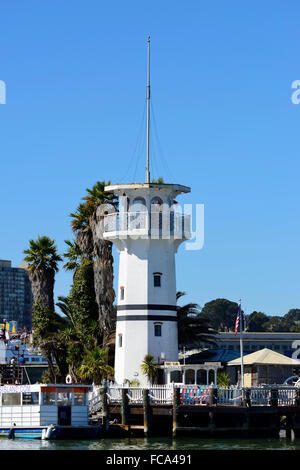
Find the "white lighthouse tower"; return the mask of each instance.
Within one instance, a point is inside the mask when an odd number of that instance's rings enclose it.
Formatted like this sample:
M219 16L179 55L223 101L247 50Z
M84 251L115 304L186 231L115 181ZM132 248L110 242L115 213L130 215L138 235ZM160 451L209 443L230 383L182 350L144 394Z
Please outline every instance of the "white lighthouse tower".
M115 382L122 385L125 380L138 380L142 386L148 386L148 378L142 373L141 364L146 354L152 354L155 364L161 364L165 361L178 361L178 345L176 291L175 256L179 245L190 236L190 219L179 211L175 199L178 195L190 192L190 187L174 184L158 184L150 182L149 161L149 103L150 97L149 58L150 44L148 40L147 124L147 159L145 183L119 184L106 187L105 190L117 194L119 198L119 211L106 215L104 227L104 238L113 241L119 253L119 267L115 357Z

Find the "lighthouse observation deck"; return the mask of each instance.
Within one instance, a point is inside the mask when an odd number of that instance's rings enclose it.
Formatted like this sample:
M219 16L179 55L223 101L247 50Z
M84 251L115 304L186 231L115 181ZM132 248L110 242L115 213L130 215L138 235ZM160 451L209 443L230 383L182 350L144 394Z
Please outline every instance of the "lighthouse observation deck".
M187 239L191 239L191 215L186 215L176 214L170 211L158 212L145 212L124 212L107 214L104 223L104 238L113 236L120 237L141 237L162 238Z
M180 206L174 198L180 194L190 192L190 188L181 185L165 184L141 183L143 184L129 184L109 186L105 188L107 191L117 193L119 197L119 211L115 211L106 215L104 219L104 238L109 239L133 237L140 238L152 238L175 239L184 241L191 238L191 215L183 213Z

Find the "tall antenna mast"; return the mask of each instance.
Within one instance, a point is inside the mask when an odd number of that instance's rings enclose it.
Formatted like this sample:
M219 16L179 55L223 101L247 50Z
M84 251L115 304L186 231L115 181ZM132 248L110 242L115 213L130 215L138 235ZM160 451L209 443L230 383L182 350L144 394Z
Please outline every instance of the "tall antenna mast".
M149 157L149 148L150 128L150 36L148 36L148 63L147 84L147 147L147 152L146 173L146 183L150 183L150 178Z

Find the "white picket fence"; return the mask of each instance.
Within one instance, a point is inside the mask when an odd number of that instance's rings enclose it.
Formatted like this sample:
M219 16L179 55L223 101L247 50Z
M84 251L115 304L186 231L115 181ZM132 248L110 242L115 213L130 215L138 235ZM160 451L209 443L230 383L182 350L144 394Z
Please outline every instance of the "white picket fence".
M133 403L138 404L143 402L143 388L137 387L128 387L126 386L122 387L118 385L113 385L109 384L108 387L107 395L110 403L120 402L122 398L122 389L124 388L128 390L127 393L129 403ZM173 392L173 386L157 385L152 385L149 389L149 395L151 403L165 403L167 404L172 402Z

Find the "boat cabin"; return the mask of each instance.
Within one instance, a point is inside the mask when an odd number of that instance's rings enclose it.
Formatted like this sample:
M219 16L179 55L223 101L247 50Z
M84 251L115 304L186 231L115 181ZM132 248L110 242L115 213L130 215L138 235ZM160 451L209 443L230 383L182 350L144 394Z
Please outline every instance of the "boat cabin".
M86 385L71 385L35 384L33 385L6 385L0 386L0 433L6 433L7 429L12 427L31 428L33 432L38 433L51 424L61 426L88 426L88 392L91 391L92 386Z

